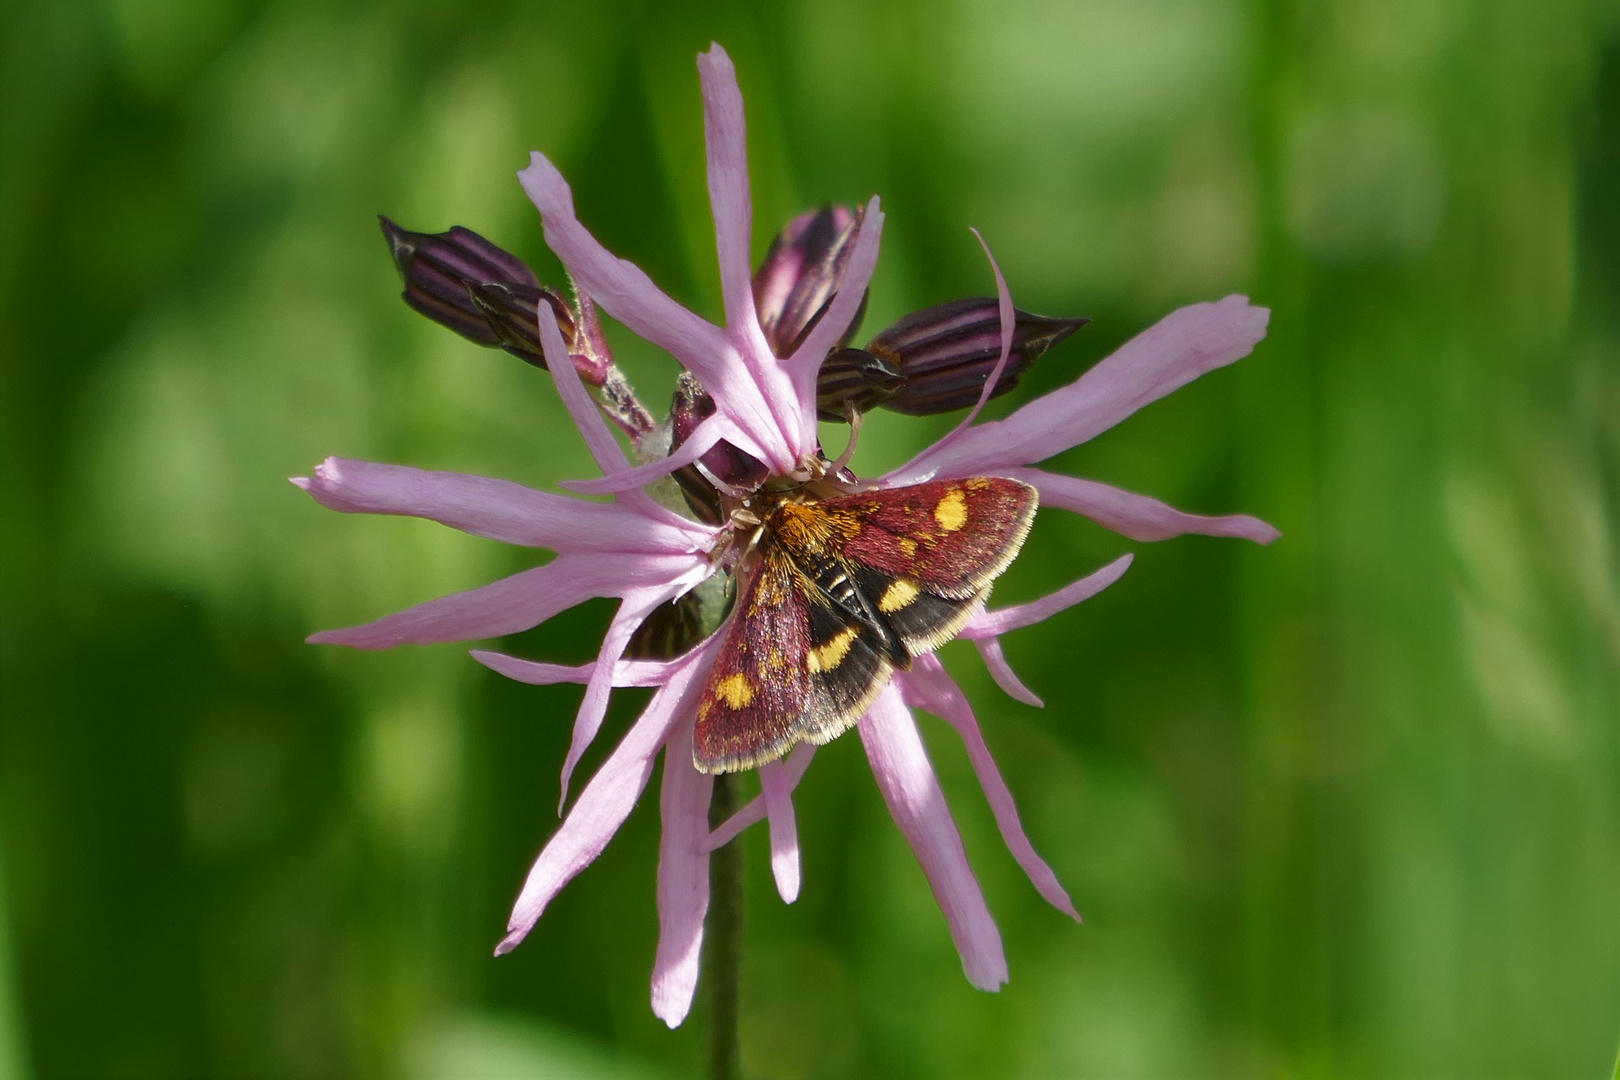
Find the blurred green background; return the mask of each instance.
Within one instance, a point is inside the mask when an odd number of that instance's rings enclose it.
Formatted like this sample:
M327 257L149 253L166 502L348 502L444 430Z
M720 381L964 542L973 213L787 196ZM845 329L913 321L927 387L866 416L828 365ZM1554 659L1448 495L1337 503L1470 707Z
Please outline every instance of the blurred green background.
M956 739L930 718L923 728L1007 945L1013 981L996 997L969 988L937 911L850 738L821 754L799 795L806 888L792 908L775 898L760 829L749 833L744 1059L758 1077L1607 1077L1620 1036L1620 18L1613 0L1229 0L512 4L166 0L14 0L0 12L0 582L0 1077L681 1077L699 1068L703 1011L672 1034L648 1010L658 818L652 797L512 957L489 956L529 862L554 825L555 785L578 688L526 688L490 674L454 645L375 654L305 646L301 638L531 565L538 556L417 521L336 516L285 483L331 453L550 484L593 471L545 376L433 326L405 308L374 214L426 231L465 223L561 279L513 173L536 147L559 161L597 235L699 311L719 312L693 57L714 38L732 51L748 101L758 249L798 209L881 193L889 218L868 324L993 287L968 225L983 229L1024 309L1095 317L999 407L1060 384L1175 305L1244 290L1276 312L1262 347L1059 460L1063 469L1152 493L1190 511L1259 513L1286 534L1272 549L1205 537L1135 545L1066 514L1046 514L997 596L1025 600L1134 549L1136 566L1104 595L1006 643L1045 711L1000 696L967 646L948 646L1037 843L1088 917L1078 928L1041 903L1003 848ZM603 602L503 644L533 658L586 660L610 612ZM862 470L896 461L949 425L877 414L864 435ZM667 394L674 366L620 333L623 360L650 400ZM623 692L589 769L645 699Z

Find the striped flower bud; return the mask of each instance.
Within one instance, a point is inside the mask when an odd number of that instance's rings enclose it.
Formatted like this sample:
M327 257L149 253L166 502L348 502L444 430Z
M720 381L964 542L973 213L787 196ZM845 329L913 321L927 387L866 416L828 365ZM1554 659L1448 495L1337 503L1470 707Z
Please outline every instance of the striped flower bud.
M774 355L781 359L791 355L811 327L817 323L841 285L864 211L840 206L826 206L797 216L778 234L752 280L757 317ZM858 313L844 339L854 336L862 315Z
M538 303L543 299L552 306L566 341L575 339L575 318L570 306L558 293L540 284L532 270L521 260L460 225L440 234L421 234L402 229L388 218L378 217L405 286L402 299L416 311L472 341L490 347L500 347L543 369L546 365L538 342Z
M566 341L574 342L573 315L566 300L548 287L494 282L478 283L468 281L466 290L474 307L484 318L488 327L496 336L500 347L534 365L545 369L546 365L538 334L539 303L543 300L551 305Z
M870 411L900 389L904 382L901 372L890 359L861 349L841 348L828 355L819 371L817 383L817 413L820 420L848 422L853 413Z
M883 408L911 415L930 415L973 406L1001 355L1001 324L996 298L971 298L943 304L907 315L874 337L863 351L888 362L900 375L900 386L880 402ZM999 396L1014 388L1024 371L1048 349L1089 321L1085 318L1057 319L1017 311L1011 351L991 396Z
M624 659L669 660L685 653L705 637L702 606L704 598L699 592L689 591L655 608L633 633L623 652Z

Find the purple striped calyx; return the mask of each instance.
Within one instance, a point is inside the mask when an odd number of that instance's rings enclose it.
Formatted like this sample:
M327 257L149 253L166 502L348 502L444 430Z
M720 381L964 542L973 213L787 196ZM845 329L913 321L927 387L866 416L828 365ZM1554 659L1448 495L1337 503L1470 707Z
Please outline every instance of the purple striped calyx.
M880 402L885 409L911 415L930 415L973 406L1000 357L1002 327L996 298L970 298L942 304L906 315L869 341L862 352L884 362L900 374L899 385ZM1090 321L1086 318L1050 318L1017 310L1009 359L990 394L993 398L1013 389L1025 371L1050 348Z
M439 234L418 233L403 229L384 215L378 218L405 287L401 298L413 309L471 341L489 347L499 347L543 369L546 365L538 338L538 305L542 300L551 305L565 339L572 344L576 336L576 314L571 305L554 290L541 284L527 263L461 225Z

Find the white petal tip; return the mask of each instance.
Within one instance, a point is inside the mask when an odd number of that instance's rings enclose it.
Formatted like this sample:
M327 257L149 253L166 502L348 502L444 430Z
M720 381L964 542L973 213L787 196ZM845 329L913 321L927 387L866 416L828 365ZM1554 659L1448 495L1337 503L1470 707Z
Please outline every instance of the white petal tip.
M496 957L503 956L511 952L523 941L527 934L527 928L513 930L497 944L492 955Z
M311 489L312 485L311 479L306 477L289 477L289 482L295 486L307 492Z
M685 993L677 991L665 991L659 988L654 989L651 1004L653 1013L672 1030L678 1028L689 1014L695 987L687 989Z

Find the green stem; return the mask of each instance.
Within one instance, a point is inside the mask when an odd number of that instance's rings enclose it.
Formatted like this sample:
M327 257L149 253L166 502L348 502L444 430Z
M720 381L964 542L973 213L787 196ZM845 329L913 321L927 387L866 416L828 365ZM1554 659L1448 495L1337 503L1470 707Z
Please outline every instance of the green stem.
M708 1077L712 1080L739 1080L741 1073L738 1023L743 905L742 851L739 843L731 842L713 852L710 861L710 901L702 962L703 980L708 996ZM733 774L722 774L715 777L710 813L711 828L725 821L737 808L736 780Z

